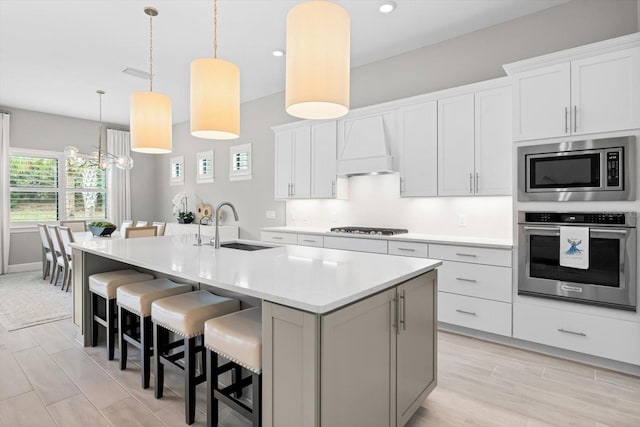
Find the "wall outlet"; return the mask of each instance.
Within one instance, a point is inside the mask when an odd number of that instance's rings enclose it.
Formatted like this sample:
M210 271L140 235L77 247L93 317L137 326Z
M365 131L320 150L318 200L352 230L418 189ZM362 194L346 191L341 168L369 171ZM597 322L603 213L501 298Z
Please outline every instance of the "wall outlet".
M458 226L461 227L466 227L467 225L467 216L464 214L458 214Z
M265 215L266 219L276 219L276 211L271 210L267 210Z

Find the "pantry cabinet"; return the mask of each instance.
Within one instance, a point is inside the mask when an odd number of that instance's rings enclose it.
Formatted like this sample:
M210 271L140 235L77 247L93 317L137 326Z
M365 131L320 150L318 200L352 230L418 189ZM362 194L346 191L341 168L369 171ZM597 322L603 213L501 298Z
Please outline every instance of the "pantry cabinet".
M311 193L311 133L308 125L304 127L281 131L276 134L275 151L275 198L280 199L309 198Z
M510 195L512 176L512 138L511 87L504 84L502 86L489 88L438 100L438 196L497 195Z
M638 36L633 35L549 55L542 59L536 58L506 65L507 72L513 76L514 92L514 139L518 141L627 130L640 128L640 50ZM616 44L635 47L615 49Z

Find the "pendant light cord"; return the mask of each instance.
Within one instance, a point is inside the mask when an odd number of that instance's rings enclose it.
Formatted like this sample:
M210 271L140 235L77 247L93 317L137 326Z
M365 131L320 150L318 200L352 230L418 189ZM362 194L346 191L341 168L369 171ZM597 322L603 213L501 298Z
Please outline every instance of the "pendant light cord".
M218 59L217 58L217 8L217 0L214 0L214 38L213 42L214 54L214 58Z
M99 98L99 124L100 122L99 130L99 137L98 156L98 166L99 168L101 164L102 150L102 92L101 94L99 90L98 92Z
M149 47L149 51L150 73L150 92L154 91L153 90L153 57L152 53L153 41L153 37L152 21L153 17L150 13L149 18L150 21L149 26L149 41L150 39Z

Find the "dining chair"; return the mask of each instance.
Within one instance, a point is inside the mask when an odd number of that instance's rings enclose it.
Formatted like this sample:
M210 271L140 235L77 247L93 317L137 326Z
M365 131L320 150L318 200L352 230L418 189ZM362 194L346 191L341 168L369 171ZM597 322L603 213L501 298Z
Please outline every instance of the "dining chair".
M52 278L53 268L55 264L55 259L53 251L53 244L49 233L45 224L37 224L38 227L42 244L43 250L42 264L43 280L50 274Z
M61 247L64 253L63 257L64 269L64 279L62 285L61 290L66 290L68 293L71 284L73 267L72 266L72 253L70 245L74 240L73 236L72 231L69 227L58 227L57 230L61 240Z
M87 226L86 221L82 220L66 220L64 221L60 221L60 226L64 227L68 227L73 232L86 232L87 230Z
M152 225L157 227L158 230L157 235L158 236L164 236L166 227L166 222L157 222L155 220L152 224Z
M157 236L157 227L153 226L148 226L146 227L127 227L125 231L125 238L149 237L153 237Z
M61 272L64 268L64 260L60 258L67 255L63 253L64 249L58 232L58 225L49 225L47 226L53 245L53 249L54 257L53 268L55 271L55 275L53 276L52 283L56 286Z
M148 226L148 221L136 221L135 226L136 227L144 227Z

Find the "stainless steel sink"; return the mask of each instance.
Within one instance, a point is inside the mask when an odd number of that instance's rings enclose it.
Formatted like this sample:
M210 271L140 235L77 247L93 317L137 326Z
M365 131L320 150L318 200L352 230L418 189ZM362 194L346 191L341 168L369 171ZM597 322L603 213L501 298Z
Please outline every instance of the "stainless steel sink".
M227 248L241 250L249 251L253 251L272 248L272 246L264 246L260 245L243 243L239 242L231 242L227 243L220 244L221 248Z

